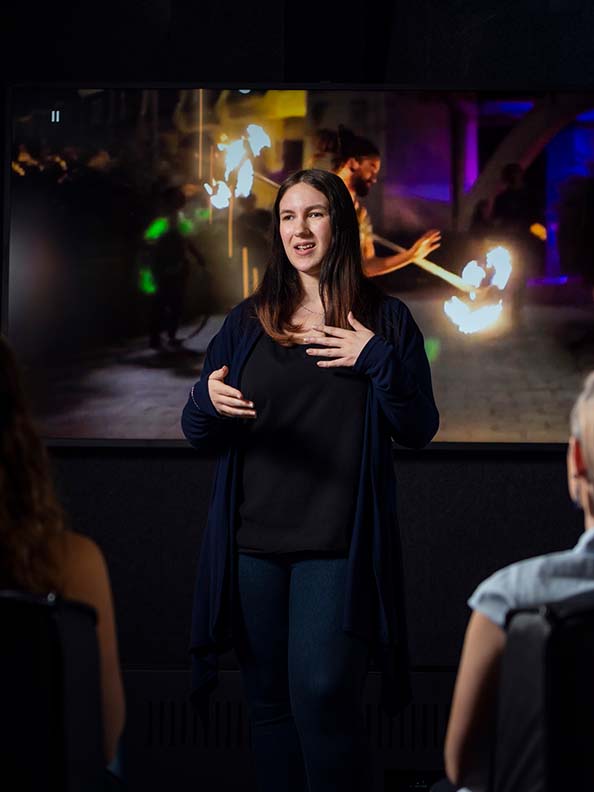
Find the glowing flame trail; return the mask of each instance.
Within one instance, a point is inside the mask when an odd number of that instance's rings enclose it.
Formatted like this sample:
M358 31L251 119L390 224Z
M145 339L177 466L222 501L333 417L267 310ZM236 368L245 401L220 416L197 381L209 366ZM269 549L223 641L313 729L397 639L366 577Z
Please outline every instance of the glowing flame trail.
M461 276L464 281L477 288L479 287L486 274L483 268L479 266L476 261L470 261L465 266Z
M462 300L455 296L444 303L444 312L458 328L463 334L471 334L485 329L493 324L500 317L503 306L502 299L495 305L482 306L473 310Z
M259 125L251 124L247 127L248 137L248 142L253 152L254 156L259 156L263 147L271 147L271 140L268 134Z
M219 150L226 151L225 162L225 169L224 180L227 181L231 172L239 167L246 153L245 148L244 139L242 138L228 144L220 143L218 145Z
M227 184L223 181L215 181L216 193L208 183L204 185L205 189L209 195L212 206L219 209L228 207L231 196L231 192Z
M237 177L237 186L235 192L235 196L240 197L245 197L249 196L253 184L254 170L251 160L248 159L240 166Z
M506 248L499 246L488 252L486 257L487 261L487 267L495 270L493 277L491 279L491 284L496 286L502 291L506 286L512 271L511 258L509 253Z
M218 144L218 149L225 152L225 169L223 181L212 182L212 185L217 187L216 193L210 184L203 185L210 196L212 206L219 209L228 207L232 194L236 197L248 197L253 186L254 170L250 154L255 157L259 156L264 147L271 147L271 139L261 126L250 124L247 128L247 135L235 140L228 142L224 140ZM233 175L235 173L235 186L231 183Z
M444 312L448 317L458 328L463 334L473 334L491 326L500 318L503 308L503 300L499 298L498 303L474 307L455 296L444 303ZM509 280L512 271L511 258L508 250L500 246L489 251L486 256L486 268L494 271L487 286L495 286L500 292L504 290ZM465 266L461 276L463 281L479 290L487 275L486 271L475 261L470 261ZM476 298L476 292L471 290L469 297L473 302Z

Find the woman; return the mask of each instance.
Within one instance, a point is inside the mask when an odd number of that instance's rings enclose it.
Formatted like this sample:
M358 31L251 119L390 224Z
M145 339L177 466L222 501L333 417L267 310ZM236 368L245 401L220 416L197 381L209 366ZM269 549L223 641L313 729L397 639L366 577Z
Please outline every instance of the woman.
M182 417L182 428L194 447L217 454L218 464L199 564L193 614L194 700L207 712L208 693L217 685L217 655L233 647L237 653L249 710L260 790L304 789L306 776L310 791L363 789L368 785L369 761L362 733L362 691L371 652L383 671L382 703L387 712L396 712L406 700L407 686L404 613L391 438L402 444L421 448L433 438L439 422L422 335L402 302L384 295L363 275L355 209L345 184L336 175L318 169L298 172L281 185L273 211L272 249L268 266L257 292L234 308L208 347L201 380L193 387Z
M100 665L105 756L107 765L115 759L118 741L123 729L125 714L124 696L118 656L112 597L105 560L97 545L89 539L65 529L63 515L54 493L45 449L33 425L15 359L5 339L0 337L0 588L21 590L37 594L57 593L66 599L77 600L92 606L97 612L97 631Z
M376 183L381 164L379 149L369 140L354 133L340 124L337 131L322 129L317 134L317 149L313 156L314 163L328 162L329 168L343 180L348 189L355 206L359 227L364 273L369 277L381 276L402 268L415 260L424 259L441 245L441 233L434 229L426 232L414 242L410 248L398 253L383 257L377 256L375 251L373 226L367 210L358 200L367 196L372 186Z
M464 785L475 791L486 787L490 742L495 722L495 704L500 663L506 640L504 627L507 615L511 609L532 607L560 600L588 591L594 591L594 456L594 373L590 373L572 411L567 458L568 490L573 503L583 511L585 531L573 549L527 559L503 568L481 583L468 602L473 611L467 630L455 687L445 746L445 761L448 778L456 787ZM443 782L436 790L446 790Z

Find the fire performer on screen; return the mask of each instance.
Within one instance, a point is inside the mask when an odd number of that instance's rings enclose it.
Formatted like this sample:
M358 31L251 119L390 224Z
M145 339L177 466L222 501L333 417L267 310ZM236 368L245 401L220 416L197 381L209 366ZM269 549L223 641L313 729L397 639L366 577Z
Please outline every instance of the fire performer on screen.
M434 229L427 231L408 249L403 252L385 257L376 256L373 240L373 229L368 212L359 199L367 196L372 185L376 183L381 164L379 149L369 140L355 134L340 124L337 131L322 128L318 133L317 146L313 158L315 167L322 167L322 160L329 157L331 170L342 178L348 189L355 205L359 227L364 273L369 277L384 275L399 269L418 259L423 259L440 246L441 236L440 232Z
M193 701L205 718L209 715L209 695L218 683L218 655L235 648L251 720L253 749L260 792L307 788L320 792L359 792L370 788L370 756L363 726L363 687L371 655L382 674L381 702L385 712L395 715L410 698L402 566L397 520L392 441L420 449L434 437L439 422L422 335L407 307L399 299L385 295L362 271L359 232L354 205L342 179L325 170L306 170L295 173L281 185L273 209L272 247L267 268L255 293L234 307L207 349L201 379L193 386L182 416L182 431L198 451L216 456L217 466L196 581L191 646L193 657Z

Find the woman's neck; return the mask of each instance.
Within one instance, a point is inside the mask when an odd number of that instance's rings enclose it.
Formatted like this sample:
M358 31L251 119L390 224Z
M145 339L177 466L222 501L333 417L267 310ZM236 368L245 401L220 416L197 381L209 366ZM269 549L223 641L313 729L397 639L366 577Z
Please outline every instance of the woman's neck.
M319 292L319 278L312 276L303 276L302 273L301 280L303 295L301 303L310 307L313 306L321 306L322 304Z

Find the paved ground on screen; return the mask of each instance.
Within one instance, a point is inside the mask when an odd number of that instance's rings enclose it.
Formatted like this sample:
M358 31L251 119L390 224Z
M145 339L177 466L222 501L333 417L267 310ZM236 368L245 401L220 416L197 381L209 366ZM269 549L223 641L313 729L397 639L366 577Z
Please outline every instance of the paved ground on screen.
M594 305L572 307L549 304L526 304L521 312L521 321L513 323L505 316L495 331L471 336L460 334L443 313L443 296L422 297L412 293L400 295L410 308L424 334L432 363L434 389L441 416L441 427L436 440L446 442L565 442L567 435L569 410L587 372L594 367ZM150 350L144 337L125 346L97 351L76 375L55 370L52 374L51 412L42 417L42 430L47 438L143 439L182 439L179 420L190 386L199 376L206 345L222 324L223 316L211 316L202 330L177 349ZM180 337L189 336L194 326L181 329Z

